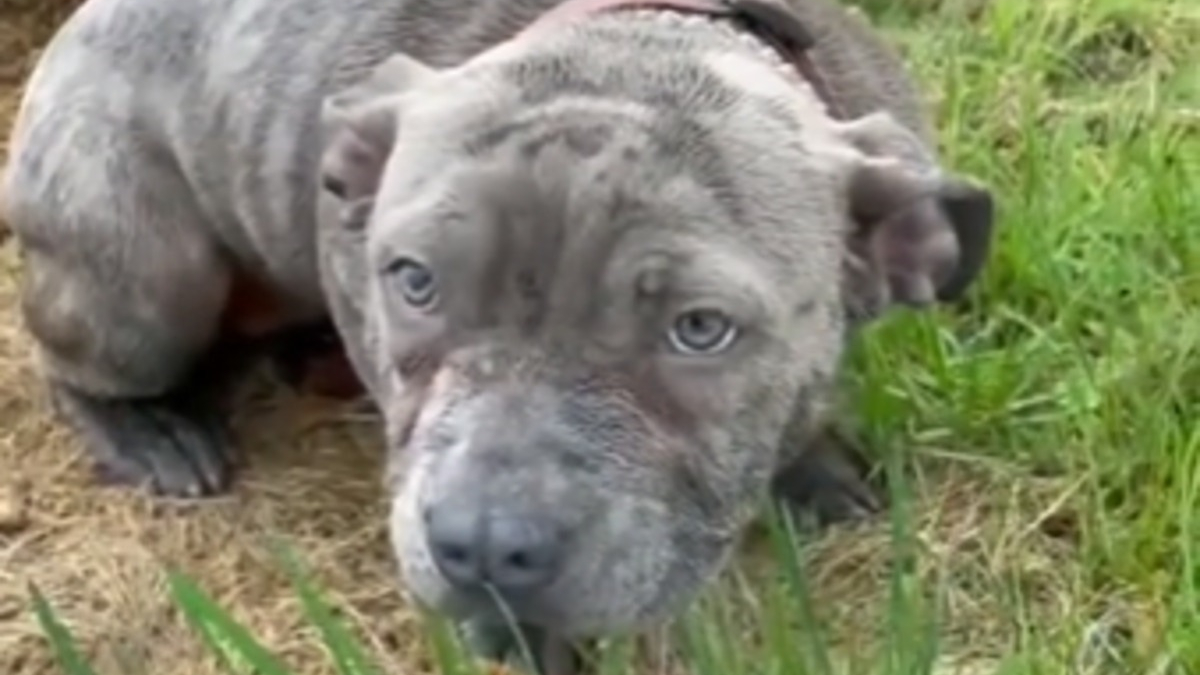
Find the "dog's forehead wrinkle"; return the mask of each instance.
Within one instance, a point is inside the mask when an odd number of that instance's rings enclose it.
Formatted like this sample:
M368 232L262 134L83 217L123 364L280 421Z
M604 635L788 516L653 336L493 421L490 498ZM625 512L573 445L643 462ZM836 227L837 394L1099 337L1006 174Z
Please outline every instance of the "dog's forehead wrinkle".
M404 201L380 200L373 216L367 238L368 260L376 272L398 257L416 255L421 257L449 252L458 253L474 247L487 245L491 240L487 229L479 227L478 218L486 215L471 204L459 188L460 174L453 170L432 179L420 189L411 192Z
M665 201L655 202L649 197L629 197L585 187L563 205L561 194L547 194L547 187L511 171L493 173L497 181L487 192L490 198L474 206L492 214L501 232L498 247L490 252L496 270L482 282L482 289L512 288L528 311L536 311L539 320L529 326L543 325L546 331L571 334L573 327L593 325L601 312L627 312L640 301L638 294L662 298L669 290L676 297L723 297L749 316L763 313L765 307L780 307L773 286L793 260L785 249L765 258L780 263L778 274L749 263L749 259L762 259L752 250L744 250L745 243L710 230L695 230L694 225L712 217L700 191L688 177L677 177L658 190ZM533 288L522 289L515 279L531 272ZM546 175L563 177L568 173L552 171ZM806 275L803 269L797 277L802 280Z
M605 127L614 132L640 129L652 115L651 109L639 102L602 97L571 94L559 91L557 96L534 105L526 103L508 109L506 115L493 115L482 120L465 134L463 143L471 154L485 155L503 145L514 136L519 136L528 141L534 137L556 132L561 133L590 128Z
M597 282L614 266L625 267L629 257L639 258L652 243L669 252L678 235L721 216L721 199L734 192L720 164L719 150L702 141L688 144L687 133L703 134L688 125L663 143L646 142L646 129L603 125L599 118L585 122L582 129L607 129L600 136L583 139L600 144L586 149L597 153L583 159L569 141L554 144L546 139L566 139L572 129L581 128L566 119L550 117L508 137L501 147L494 149L491 163L460 179L456 188L466 194L471 210L480 211L493 221L502 250L489 251L492 257L503 255L506 263L497 262L497 272L514 277L533 270L540 290L551 284L558 305L578 306L596 299ZM676 146L690 150L705 160L679 166L668 158ZM559 278L553 271L564 264L572 268L571 278ZM495 287L503 281L492 276L485 282ZM704 179L705 172L716 179Z
M706 115L669 108L659 113L649 142L654 153L653 160L657 161L663 182L679 184L679 180L686 176L707 189L716 199L716 203L734 222L742 222L746 214L738 184L737 172L738 167L731 165L731 158L723 145L722 133Z
M536 168L559 185L543 187L543 200L563 199L569 212L580 211L584 217L563 216L567 221L598 222L602 231L638 201L659 202L666 186L680 185L680 174L686 174L706 190L729 219L755 225L754 232L766 233L768 250L781 244L794 251L796 246L785 239L793 237L807 247L817 228L838 227L838 222L818 223L822 212L834 210L820 184L829 178L808 179L820 171L824 157L796 158L812 154L806 141L787 134L787 125L774 122L775 132L765 129L749 132L764 143L748 143L746 130L762 122L763 105L750 106L750 116L734 114L747 107L746 96L721 83L710 65L688 63L718 85L697 88L704 91L723 90L734 92L714 106L700 96L683 111L650 99L633 101L557 92L540 105L517 107L508 120L500 113L490 119L498 123L482 135L486 145L524 149L546 160ZM768 188L781 183L780 172L796 172L792 189L805 195L781 201ZM563 219L543 218L538 226L547 231L568 228L574 237L585 228L576 222L550 222ZM554 53L545 58L563 72L595 71ZM792 233L783 233L784 203L789 213L804 213L813 225L791 222ZM593 152L604 142L595 162L579 161L579 148ZM593 106L620 108L619 115L596 114ZM637 90L638 85L616 82L620 91ZM764 218L781 220L779 228L763 226ZM658 89L688 89L677 81ZM563 162L563 146L576 151L566 153L576 160ZM754 156L764 147L771 148L766 157ZM538 70L523 59L529 73ZM528 191L513 191L533 199ZM739 127L735 134L722 127ZM518 124L510 118L523 117Z

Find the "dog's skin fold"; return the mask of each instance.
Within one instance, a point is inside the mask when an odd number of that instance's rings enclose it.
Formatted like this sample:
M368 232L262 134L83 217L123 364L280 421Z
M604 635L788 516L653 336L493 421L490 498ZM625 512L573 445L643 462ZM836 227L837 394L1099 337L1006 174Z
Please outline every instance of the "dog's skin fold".
M500 656L512 646L496 638L498 596L531 635L550 635L540 668L563 672L553 643L639 629L675 614L720 570L768 491L813 509L825 522L860 518L881 507L834 428L833 391L845 346L857 328L895 306L925 307L962 296L985 265L994 217L990 192L942 167L916 88L899 60L866 23L825 0L777 0L816 40L810 57L829 90L828 102L766 41L724 19L654 7L589 13L531 26L559 0L88 0L60 30L41 57L22 103L3 180L4 212L24 252L23 315L56 403L110 477L174 495L210 495L228 489L236 459L211 362L237 340L270 339L331 320L359 381L386 421L394 548L406 587L418 600L467 623L483 649Z

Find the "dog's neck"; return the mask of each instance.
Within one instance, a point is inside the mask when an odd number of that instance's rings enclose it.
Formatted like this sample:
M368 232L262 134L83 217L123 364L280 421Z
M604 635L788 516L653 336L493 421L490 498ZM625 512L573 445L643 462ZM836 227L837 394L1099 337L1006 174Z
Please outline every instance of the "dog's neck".
M541 16L525 29L525 34L548 29L558 24L608 12L635 10L655 10L700 15L731 21L768 45L808 83L825 104L831 116L837 119L844 119L845 115L808 53L815 44L815 39L806 27L778 0L566 0Z

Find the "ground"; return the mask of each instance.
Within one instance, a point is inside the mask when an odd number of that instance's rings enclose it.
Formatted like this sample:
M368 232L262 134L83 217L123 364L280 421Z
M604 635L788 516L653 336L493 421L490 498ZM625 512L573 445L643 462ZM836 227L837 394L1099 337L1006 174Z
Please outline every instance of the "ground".
M1000 233L993 262L968 306L926 316L897 315L867 335L855 354L853 389L865 434L877 454L901 459L913 478L917 564L911 579L939 603L936 670L945 673L1200 673L1200 389L1200 66L1200 3L1195 0L859 0L907 55L928 90L948 163L993 184L1000 201ZM419 674L429 669L417 621L401 600L386 549L378 447L372 422L342 408L281 393L268 378L248 384L239 425L251 464L232 496L204 506L170 505L94 485L75 441L48 413L15 308L19 258L9 240L0 252L0 654L0 672L22 675L55 672L29 610L27 583L37 583L81 639L100 673L195 675L220 672L166 601L161 570L169 563L192 575L301 674L333 672L302 619L295 596L266 555L264 534L289 536L390 673ZM834 658L874 653L888 639L888 524L830 532L805 549L804 570ZM0 0L0 114L10 119L23 77L71 0Z

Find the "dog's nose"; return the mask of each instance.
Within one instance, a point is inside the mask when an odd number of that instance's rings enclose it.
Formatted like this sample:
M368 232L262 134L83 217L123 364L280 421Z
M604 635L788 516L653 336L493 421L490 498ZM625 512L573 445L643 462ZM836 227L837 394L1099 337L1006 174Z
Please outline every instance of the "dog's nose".
M451 584L463 588L478 588L489 584L504 596L517 597L549 584L556 577L562 557L562 545L556 529L547 519L495 511L488 511L460 502L431 507L426 513L426 534L433 559L443 575Z

